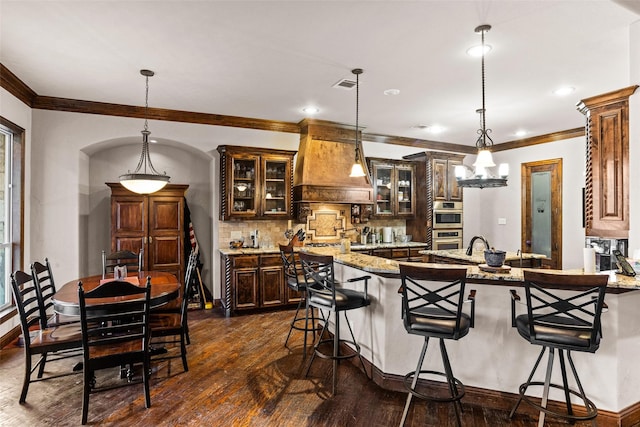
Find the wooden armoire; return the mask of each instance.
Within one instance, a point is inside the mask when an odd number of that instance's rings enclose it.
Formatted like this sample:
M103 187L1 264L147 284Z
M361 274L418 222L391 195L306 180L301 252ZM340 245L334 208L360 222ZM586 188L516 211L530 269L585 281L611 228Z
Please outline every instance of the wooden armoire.
M129 250L137 253L143 249L143 269L165 271L172 273L181 281L184 275L185 259L184 196L189 185L168 184L161 190L155 193L147 195L136 194L128 190L118 183L106 183L111 189L111 251L124 250Z

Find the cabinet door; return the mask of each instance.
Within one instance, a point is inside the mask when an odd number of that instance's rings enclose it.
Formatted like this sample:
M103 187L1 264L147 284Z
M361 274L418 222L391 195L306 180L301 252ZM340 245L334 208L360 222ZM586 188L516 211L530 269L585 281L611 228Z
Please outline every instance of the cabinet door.
M274 266L275 267L266 267L260 269L260 302L263 307L280 305L284 304L284 272L282 266L278 267Z
M455 169L457 165L462 165L462 161L458 160L454 160L450 159L447 163L447 188L449 200L454 201L462 201L462 189L458 186L457 181L455 174Z
M405 166L401 165L396 165L397 205L397 215L401 217L415 215L415 207L414 203L415 195L415 188L414 167L410 165Z
M258 178L260 172L259 168L260 164L258 156L234 154L230 159L229 171L230 187L229 217L253 217L259 214L258 198L261 190Z
M258 306L258 268L251 268L249 269L232 269L232 280L233 304L233 308L239 310L257 308Z
M374 162L372 165L373 183L374 187L375 207L374 215L379 216L394 216L394 198L395 190L394 169L393 165L376 163Z
M262 185L261 198L262 212L264 216L271 217L285 217L289 216L290 210L291 178L290 171L291 167L289 159L285 159L274 157L264 156L262 163L262 174L263 178Z
M146 258L148 262L148 269L166 271L170 272L179 278L183 278L183 267L182 263L184 247L183 242L183 220L184 203L182 197L160 196L149 196L149 226L149 240Z
M147 223L147 199L142 196L131 197L125 196L113 196L111 203L111 251L124 250L129 250L137 254L144 246ZM108 252L108 248L103 248Z
M448 161L445 159L433 159L433 194L434 200L447 200L448 194L447 184L448 170Z

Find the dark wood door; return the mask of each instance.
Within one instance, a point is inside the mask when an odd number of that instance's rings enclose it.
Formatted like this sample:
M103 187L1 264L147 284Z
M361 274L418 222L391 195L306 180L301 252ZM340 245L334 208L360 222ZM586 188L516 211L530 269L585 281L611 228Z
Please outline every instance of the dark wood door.
M112 196L111 213L111 251L129 250L137 254L143 248L145 243L147 226L146 222L147 202L146 198L137 196L133 197L127 196Z
M284 304L284 276L283 267L268 267L264 268L261 268L260 273L261 285L260 294L261 306L265 307Z
M183 221L184 203L182 197L149 196L149 203L148 220L149 224L148 231L149 241L147 255L149 269L172 272L178 277L182 277L182 263L184 247L183 242L184 237L183 228Z
M233 294L234 301L233 305L234 309L249 309L258 307L258 268L250 268L246 269L233 269Z
M549 257L541 262L545 268L562 269L562 159L551 159L541 161L522 164L522 219L521 246L523 252L543 253ZM548 195L534 195L536 175L540 176L545 175L548 188ZM536 217L548 218L542 222L546 225L536 227ZM536 249L542 247L549 248L543 251ZM547 242L540 245L540 241Z

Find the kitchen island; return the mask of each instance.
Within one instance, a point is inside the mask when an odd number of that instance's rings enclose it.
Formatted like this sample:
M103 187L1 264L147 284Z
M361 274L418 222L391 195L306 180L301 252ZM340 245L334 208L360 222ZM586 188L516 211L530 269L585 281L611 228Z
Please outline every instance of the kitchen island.
M475 328L462 340L449 342L447 346L455 375L466 385L465 401L486 406L510 404L516 402L519 384L525 381L540 349L525 341L511 325L511 301L509 289L520 288L523 278L523 269L511 268L508 274L495 274L482 271L476 266L466 265L468 281L467 290L476 289ZM401 283L398 262L357 253L340 254L333 248L304 248L315 252L334 255L336 279L348 287L361 290L362 284L345 283L347 279L367 274L372 276L368 288L372 304L366 309L349 312L349 317L364 358L371 364L374 381L382 387L403 392L402 377L414 369L423 342L422 338L406 333L401 318L401 296L397 293ZM640 414L640 374L635 357L640 351L640 321L637 308L640 304L640 292L632 292L640 288L640 281L618 274L609 285L612 292L607 295L608 311L602 315L603 337L600 349L594 354L575 353L573 357L587 394L599 408L598 426L632 425ZM434 348L430 348L423 369L442 370L438 357L434 357ZM560 402L564 397L552 389L550 399ZM518 314L523 313L526 307L518 303ZM561 371L555 368L553 381L562 381L555 376ZM579 269L561 273L582 274Z

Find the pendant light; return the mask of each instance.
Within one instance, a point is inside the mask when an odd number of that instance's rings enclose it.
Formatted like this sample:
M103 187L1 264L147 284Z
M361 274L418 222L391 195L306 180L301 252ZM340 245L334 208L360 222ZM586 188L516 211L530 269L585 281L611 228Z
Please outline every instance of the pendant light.
M467 177L467 167L462 165L456 166L455 171L458 186L474 188L499 187L507 185L508 168L508 164L501 164L499 167L499 177L490 176L488 169L496 166L492 158L491 149L493 142L489 135L493 130L486 128L485 85L485 51L484 34L491 29L491 25L481 25L475 28L475 32L481 34L482 43L481 68L482 94L482 108L475 111L480 114L480 128L477 132L479 135L476 141L476 146L478 150L477 160L472 164L475 168L470 177Z
M363 69L357 68L352 70L352 73L356 75L356 115L355 138L355 160L353 165L351 169L350 177L363 177L366 175L362 164L359 133L359 75L363 73Z
M133 192L140 194L148 194L153 193L163 188L169 181L170 177L166 173L161 174L155 170L150 158L149 147L149 138L150 132L148 129L148 108L149 78L154 75L154 71L142 69L139 74L145 76L146 82L145 109L145 117L144 128L141 132L143 136L142 147L142 152L137 167L133 173L129 172L119 177L120 182L124 187Z

